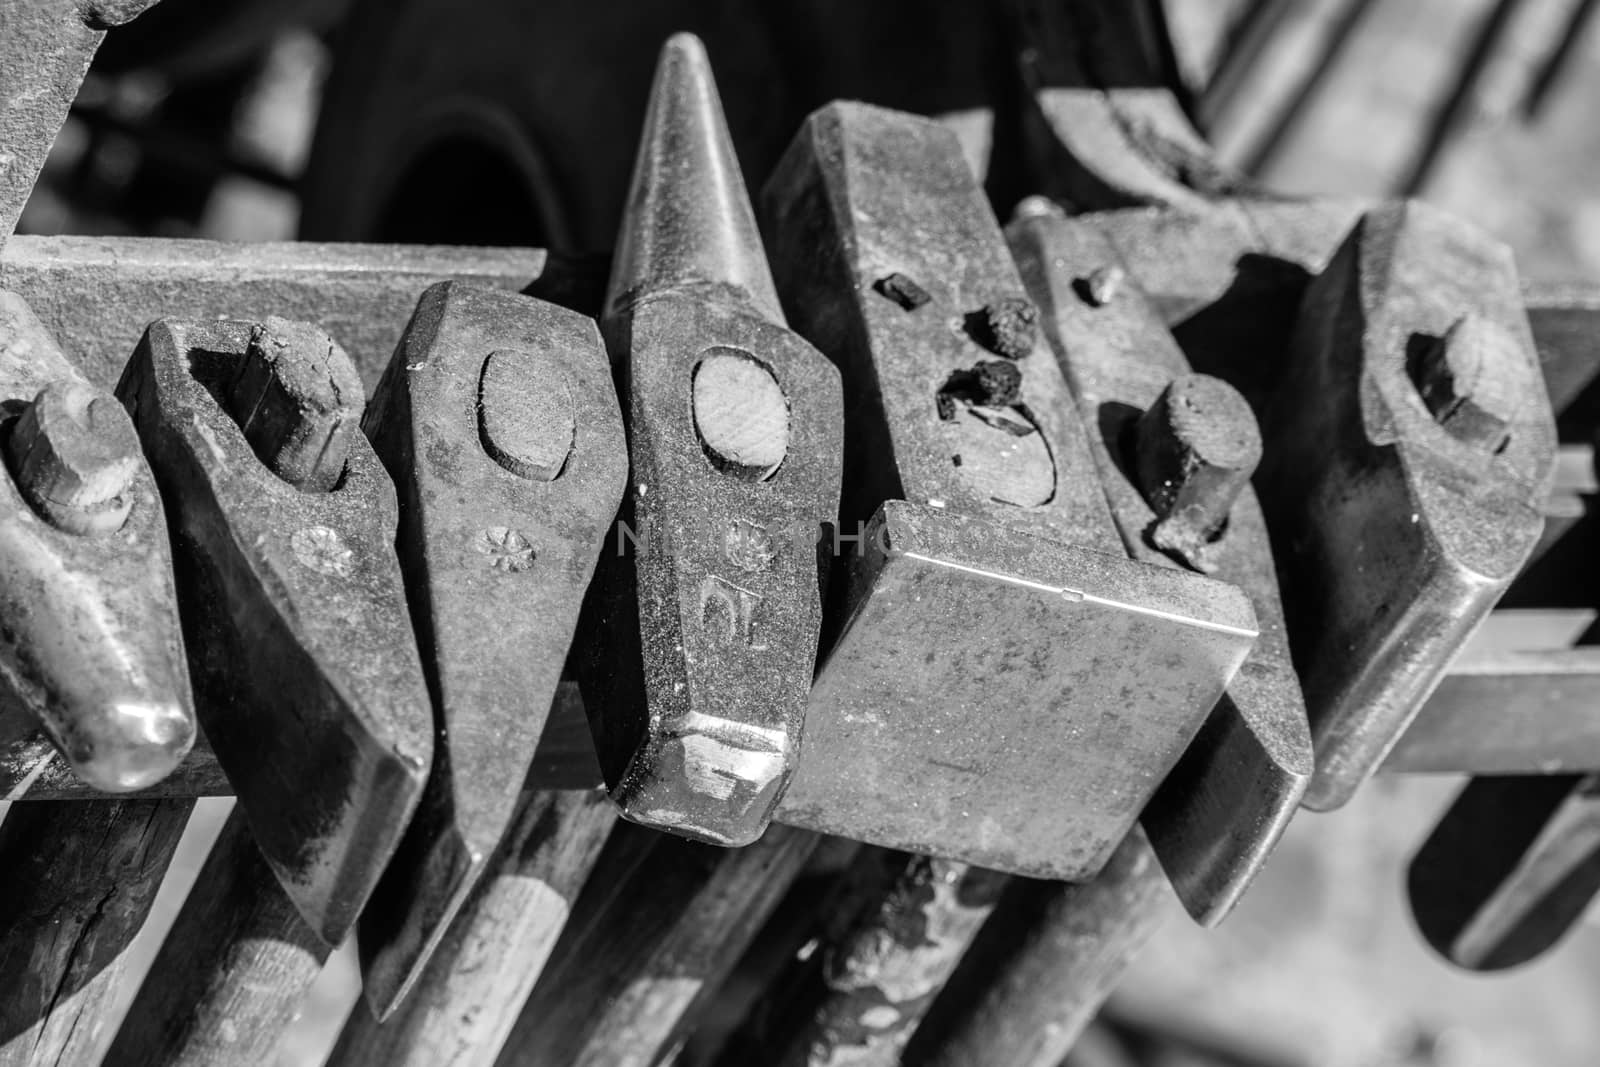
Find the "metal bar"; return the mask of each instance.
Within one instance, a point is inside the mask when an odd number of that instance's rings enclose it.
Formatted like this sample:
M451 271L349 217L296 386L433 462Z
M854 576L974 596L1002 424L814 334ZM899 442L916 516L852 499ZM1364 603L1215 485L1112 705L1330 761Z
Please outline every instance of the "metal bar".
M273 315L321 324L353 357L370 394L424 290L436 282L455 279L520 290L542 278L548 258L541 249L277 242L256 244L164 239L17 236L0 252L0 287L20 293L93 383L111 389L148 323L160 317L261 320Z

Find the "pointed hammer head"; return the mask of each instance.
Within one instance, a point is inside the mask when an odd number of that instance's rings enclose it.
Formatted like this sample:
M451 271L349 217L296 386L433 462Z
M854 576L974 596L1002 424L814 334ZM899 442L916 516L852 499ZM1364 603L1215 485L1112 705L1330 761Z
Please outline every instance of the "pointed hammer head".
M817 547L822 527L837 515L842 429L839 376L822 356L785 327L702 46L681 34L667 42L658 68L602 324L614 363L624 367L629 390L633 490L624 514L633 554L605 560L591 603L580 678L610 793L630 820L720 844L744 846L761 835L795 765L821 621Z

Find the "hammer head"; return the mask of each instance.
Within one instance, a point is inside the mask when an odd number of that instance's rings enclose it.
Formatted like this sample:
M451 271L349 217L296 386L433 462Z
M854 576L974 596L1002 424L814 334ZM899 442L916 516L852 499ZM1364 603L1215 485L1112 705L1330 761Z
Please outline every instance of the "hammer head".
M78 777L100 791L122 792L148 788L165 778L186 757L195 738L195 719L175 596L167 527L153 478L126 415L113 397L93 388L69 362L20 296L0 290L0 404L5 412L6 467L0 478L0 696L2 734L31 733L40 725Z
M803 760L779 816L798 825L1019 873L1058 878L1088 878L1103 863L1199 727L1256 636L1254 614L1240 590L1205 578L1126 559L1080 418L995 220L950 131L930 120L857 104L833 104L810 117L767 186L764 201L777 274L798 328L841 365L851 403L843 526L863 523L840 635L819 673L808 708Z
M1509 249L1462 220L1419 204L1394 204L1366 213L1304 296L1285 374L1264 424L1264 461L1255 483L1284 567L1287 624L1307 703L1317 763L1305 802L1319 811L1340 806L1377 766L1423 704L1461 643L1493 605L1534 550L1544 523L1540 511L1555 457L1554 423Z
M690 35L677 35L662 48L601 326L628 391L632 490L624 511L632 557L605 562L596 587L580 676L609 790L626 817L654 827L724 845L748 845L762 834L795 763L821 623L817 546L821 528L836 515L840 476L841 402L838 375L822 356L785 327L703 47Z
M1255 640L1255 620L1246 597L1231 586L1029 536L983 520L904 502L888 502L874 518L853 569L851 619L820 670L808 707L805 756L779 811L781 821L894 848L934 854L1027 876L1071 880L1091 878L1105 862L1199 726L1193 709L1213 706Z
M418 803L432 757L432 718L394 550L397 509L393 486L364 437L336 429L359 419L362 396L344 396L344 414L322 424L329 432L298 437L319 459L284 464L312 479L336 470L335 489L307 492L275 473L245 435L250 413L229 403L264 330L283 336L271 323L160 321L147 330L118 387L156 474L172 530L185 633L202 725L246 812L255 841L310 928L329 943L338 943L355 922ZM318 357L346 364L349 358L319 332ZM354 371L332 365L319 389L325 394ZM297 393L265 391L294 406ZM345 441L343 453L323 446L335 438Z
M628 453L604 347L592 319L517 293L444 282L424 293L362 424L394 480L402 506L397 547L434 703L437 756L422 805L362 920L360 945L366 998L380 1017L392 1009L413 982L479 878L512 817L525 778L534 789L547 785L528 772L546 723L597 555L609 533L626 480Z

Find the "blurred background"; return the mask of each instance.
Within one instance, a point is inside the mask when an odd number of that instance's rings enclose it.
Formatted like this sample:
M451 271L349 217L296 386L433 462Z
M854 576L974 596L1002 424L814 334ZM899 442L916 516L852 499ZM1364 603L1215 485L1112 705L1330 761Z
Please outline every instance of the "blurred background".
M835 72L815 54L870 54L885 39L842 32L829 18L847 5L816 2L778 41L767 28L740 39L740 4L662 4L624 15L618 5L469 0L168 0L106 40L23 216L20 233L193 237L254 242L303 238L545 245L580 256L608 248L656 45L668 29L693 28L706 35L750 185L756 187L802 114L831 95L861 95L894 104L893 90L853 80L845 59ZM1223 161L1280 193L1366 197L1421 196L1461 213L1512 244L1527 279L1600 279L1600 127L1590 109L1600 97L1600 39L1589 0L1169 0L1140 7L1154 64ZM1344 811L1299 817L1258 885L1220 931L1202 932L1174 913L1068 1063L1076 1067L1271 1065L1589 1065L1600 1061L1600 935L1590 925L1558 950L1516 973L1478 978L1454 970L1432 955L1411 926L1400 872L1460 781L1380 776ZM936 98L902 103L978 129L976 144L1003 142L978 103L991 70L933 50L920 56ZM336 955L281 1062L319 1064L358 990L347 950ZM151 950L164 934L229 803L203 800L141 944ZM885 3L871 27L915 36L947 15ZM1022 191L991 172L988 184L1002 218Z

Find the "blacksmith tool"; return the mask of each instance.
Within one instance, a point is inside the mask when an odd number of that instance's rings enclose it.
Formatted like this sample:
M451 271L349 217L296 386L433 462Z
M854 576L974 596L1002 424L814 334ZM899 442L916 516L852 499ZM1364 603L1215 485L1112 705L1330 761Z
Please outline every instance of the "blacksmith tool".
M628 819L723 845L745 845L759 837L794 769L821 621L817 552L822 526L834 518L839 484L840 389L836 370L785 326L703 48L695 37L678 34L663 47L605 303L602 330L627 389L632 470L630 559L611 561L580 676L610 794Z
M1265 455L1256 483L1285 575L1290 641L1310 712L1317 767L1304 802L1317 810L1339 807L1378 765L1443 675L1448 657L1494 605L1538 543L1555 448L1554 426L1509 250L1458 219L1419 204L1395 204L1366 213L1304 297L1284 377L1263 423Z
M365 399L354 366L330 336L310 324L271 318L262 323L158 321L147 330L119 386L161 484L173 530L185 629L202 722L239 797L239 813L230 819L112 1046L112 1062L215 1063L266 1060L329 952L350 931L421 795L431 759L431 715L393 547L398 514L393 486L357 425Z
M502 290L443 282L425 292L365 415L364 429L393 479L400 498L399 556L408 584L411 614L436 710L435 763L420 808L361 921L364 996L380 1019L403 997L480 876L510 822L559 682L584 595L625 486L628 455L604 346L592 320L551 304Z
M1104 475L1105 492L1131 555L1152 560L1162 555L1237 581L1248 591L1263 621L1264 636L1203 729L1142 814L1143 828L1130 834L1096 877L1081 884L1020 883L1009 888L907 1049L907 1062L955 1064L979 1060L1007 1067L1045 1067L1061 1060L1166 912L1160 857L1191 914L1203 923L1220 921L1249 884L1292 815L1312 768L1309 737L1288 655L1266 533L1254 501L1240 493L1260 448L1244 399L1218 380L1190 374L1173 341L1153 318L1140 292L1099 237L1054 213L1029 213L1008 230L1019 267L1043 313L1045 330L1071 383ZM1163 835L1153 853L1146 832Z
M1267 857L1299 805L1314 765L1305 705L1293 666L1268 530L1249 482L1263 447L1254 415L1243 397L1221 379L1191 373L1187 360L1104 238L1089 225L1060 216L1040 214L1019 218L1008 230L1012 250L1086 426L1105 492L1127 551L1135 559L1186 566L1234 583L1248 593L1262 632L1249 657L1195 739L1142 813L1143 826L1180 898L1196 921L1215 925L1231 910Z
M203 727L248 816L257 844L313 932L337 945L357 917L418 802L432 756L432 723L393 548L397 509L393 486L357 426L364 394L350 359L325 333L306 324L270 318L265 323L157 321L147 332L118 386L161 484L179 560L185 627Z
M0 734L15 740L43 730L79 779L105 792L145 789L168 775L185 758L195 738L195 721L173 582L170 544L157 488L132 425L114 397L93 387L68 360L24 301L12 292L0 291L0 429L5 470L0 476L0 720ZM30 783L24 779L11 792L20 796Z
M169 539L157 487L126 413L111 395L91 386L19 295L0 290L0 495L0 693L0 736L26 754L45 748L40 728L79 780L99 790L118 793L150 787L166 777L187 755L195 735L194 711L176 601ZM0 1063L84 1062L98 1054L102 1029L97 1023L124 978L123 953L142 925L183 830L193 801L139 799L124 801L41 801L12 809L0 825L0 870L7 871L0 906ZM54 762L46 749L13 783L3 799L21 799Z
M834 104L811 116L764 194L780 278L799 328L839 361L851 390L844 525L859 532L848 624L821 670L808 712L804 757L779 819L926 854L865 857L899 869L811 969L821 972L804 1007L772 1005L764 1045L778 1063L892 1062L994 905L1006 871L1079 878L1094 876L1217 696L1253 638L1254 618L1237 589L1125 559L1084 432L991 213L952 133L929 120L859 105ZM901 663L923 664L909 679Z
M807 711L806 756L779 811L782 821L878 844L1040 877L1082 879L1098 871L1198 728L1256 638L1254 612L1239 589L1202 576L1129 560L1121 552L1082 426L993 218L950 133L934 122L862 105L834 104L810 117L764 194L776 264L798 328L838 361L852 388L843 528L861 531L851 575L849 619L819 673Z

